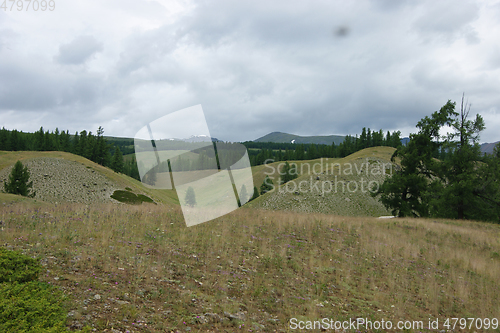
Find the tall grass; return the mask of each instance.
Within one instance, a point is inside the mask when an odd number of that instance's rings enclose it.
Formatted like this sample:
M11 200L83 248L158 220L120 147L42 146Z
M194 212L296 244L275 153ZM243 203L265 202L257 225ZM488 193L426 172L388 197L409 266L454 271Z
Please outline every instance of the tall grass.
M338 320L358 317L391 320L423 320L426 324L430 318L463 317L498 318L500 313L500 226L476 222L416 219L381 219L264 211L244 208L213 221L189 228L185 227L180 209L144 204L140 206L108 205L63 205L35 208L22 203L1 208L0 213L1 226L0 239L1 244L39 259L44 267L40 279L60 287L74 302L74 321L92 325L99 331L112 328L137 332L159 332L191 329L195 331L219 330L223 331L288 330L291 317L313 320L328 318Z

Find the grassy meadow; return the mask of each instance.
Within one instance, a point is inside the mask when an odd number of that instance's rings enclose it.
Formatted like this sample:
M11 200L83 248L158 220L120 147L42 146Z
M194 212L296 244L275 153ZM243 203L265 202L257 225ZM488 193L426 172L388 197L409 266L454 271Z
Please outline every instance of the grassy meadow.
M138 205L108 204L87 206L79 204L34 205L31 201L0 203L0 244L38 259L44 267L39 279L61 289L71 299L67 326L76 327L89 326L100 332L292 332L289 319L306 320L365 318L376 320L422 320L427 327L429 318L443 321L450 317L499 318L500 311L500 225L466 221L414 219L386 219L280 212L243 208L210 222L187 228L179 207L148 204ZM414 331L431 331L426 328Z

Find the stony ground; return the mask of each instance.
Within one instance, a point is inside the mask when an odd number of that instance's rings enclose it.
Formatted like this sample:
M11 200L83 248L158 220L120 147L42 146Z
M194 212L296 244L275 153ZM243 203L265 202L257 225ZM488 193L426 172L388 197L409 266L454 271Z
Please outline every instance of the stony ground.
M92 167L86 166L80 163L59 158L51 158L44 157L23 161L23 165L27 166L30 172L30 178L33 182L33 189L36 193L34 198L39 200L56 203L63 202L71 202L89 204L96 203L117 202L109 196L120 187L100 173L95 171ZM7 181L13 167L9 167L4 169L0 170L0 191L4 191L4 183Z

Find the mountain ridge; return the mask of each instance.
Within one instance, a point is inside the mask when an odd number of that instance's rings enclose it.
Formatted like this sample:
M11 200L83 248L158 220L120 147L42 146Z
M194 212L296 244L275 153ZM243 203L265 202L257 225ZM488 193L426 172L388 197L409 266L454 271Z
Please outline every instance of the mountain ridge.
M272 132L268 134L252 141L257 142L265 142L284 143L307 144L312 144L310 143L319 144L324 144L331 145L333 141L337 145L344 141L345 137L340 135L318 136L301 136L293 134L286 133L280 132Z

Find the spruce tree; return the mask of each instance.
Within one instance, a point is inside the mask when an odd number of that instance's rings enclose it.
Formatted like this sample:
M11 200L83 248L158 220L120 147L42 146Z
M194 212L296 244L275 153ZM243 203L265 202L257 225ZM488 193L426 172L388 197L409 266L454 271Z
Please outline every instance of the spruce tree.
M251 201L259 197L260 195L258 190L256 186L254 186L253 195L251 199L249 200Z
M287 161L284 166L280 172L281 175L280 180L280 185L285 183L298 177L296 166L295 162L294 164L293 162L291 166Z
M260 194L262 195L274 189L274 186L272 181L269 177L267 174L263 182L260 187Z
M9 177L8 181L4 184L4 188L5 192L24 196L33 197L35 196L35 192L30 193L33 186L33 182L29 181L30 175L28 168L24 166L20 161L17 161L14 166Z
M123 171L124 165L123 156L121 150L117 147L115 147L114 156L113 154L111 165L111 169L115 171L115 172L119 172L122 173Z

